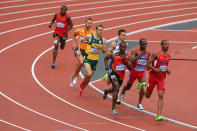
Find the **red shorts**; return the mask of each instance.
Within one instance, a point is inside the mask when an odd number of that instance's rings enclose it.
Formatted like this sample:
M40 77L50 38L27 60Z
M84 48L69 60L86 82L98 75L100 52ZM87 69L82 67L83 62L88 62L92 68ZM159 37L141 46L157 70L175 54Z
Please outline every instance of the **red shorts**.
M157 77L153 75L150 75L149 78L148 82L147 89L148 92L152 92L155 86L156 85L157 85L157 89L158 91L163 90L165 91L165 85L164 87L165 83L165 77L161 78Z
M145 77L145 71L140 71L132 70L129 75L129 78L127 83L132 84L133 84L133 83L137 78L138 81Z

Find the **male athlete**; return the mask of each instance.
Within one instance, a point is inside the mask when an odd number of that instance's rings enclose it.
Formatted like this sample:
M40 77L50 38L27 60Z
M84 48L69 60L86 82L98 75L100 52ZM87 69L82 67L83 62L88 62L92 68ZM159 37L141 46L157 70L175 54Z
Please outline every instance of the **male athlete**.
M120 52L118 51L120 51L119 47L120 43L124 41L126 37L126 31L124 29L120 29L118 32L118 39L110 43L110 45L106 52L108 54L114 53L113 54ZM109 84L110 86L111 81L110 83L109 77L106 76L109 74L105 74L105 75L101 77L101 80L105 80L108 86ZM113 58L110 63L109 69L111 69L112 68ZM127 46L129 45L127 44L126 44Z
M125 53L127 46L126 41L125 43L124 41L120 43L119 48L120 51L119 52L114 54L114 53L107 54L104 59L105 67L106 70L109 70L109 74L108 75L109 79L112 84L112 88L108 89L104 88L104 92L103 99L106 99L108 93L112 93L113 94L112 107L112 114L116 115L117 113L118 115L116 108L116 102L118 97L118 93L124 79L126 67L129 69L131 69L131 61L127 60L129 59L129 56ZM108 59L112 59L112 67L109 69L108 63Z
M91 18L87 18L85 21L85 26L81 28L76 29L74 32L72 42L73 40L73 48L75 51L75 55L78 61L78 64L75 70L74 75L70 78L72 79L70 85L70 86L74 86L72 85L76 84L77 80L77 78L81 69L81 66L82 68L84 61L83 63L84 58L88 55L85 53L86 47L87 49L87 44L88 44L86 40L81 42L80 46L80 50L82 55L78 56L77 53L78 55L78 45L75 44L77 40L77 36L79 40L80 39L81 39L87 36L87 35L94 34L94 30L92 28L91 30L92 20Z
M145 95L148 98L150 98L152 94L153 90L155 86L156 85L157 85L158 95L159 99L158 102L157 117L154 119L157 121L162 121L163 119L163 117L161 115L160 117L163 105L163 98L165 90L165 86L166 72L168 75L172 73L171 72L168 68L169 61L170 59L170 55L168 54L169 42L166 40L162 40L161 43L161 50L156 52L152 54L148 62L148 65L151 70L149 73L149 79L148 84L146 88L141 86L140 85L141 90L143 87Z
M67 13L67 8L64 4L61 8L61 11L57 14L55 14L49 25L49 27L50 29L55 21L56 23L56 27L53 35L54 39L54 46L53 57L53 61L51 66L54 70L56 66L56 64L55 63L57 55L59 45L60 43L60 48L63 50L65 46L65 42L68 36L68 32L73 28L73 24L71 18Z
M102 50L102 53L105 53L106 51L106 42L105 38L102 37L103 28L102 24L98 24L96 27L96 31L95 34L88 35L88 36L79 40L79 46L80 47L81 42L85 40L89 41L88 42L87 48L86 50L87 56L84 60L84 65L86 73L84 80L81 82L80 86L80 90L78 96L80 97L82 96L82 92L85 87L86 87L94 73L94 72L96 69L97 64L99 59L100 54L100 50ZM80 58L81 53L80 48L79 48L78 49L78 54Z
M141 38L139 41L139 44L140 48L132 50L131 52L132 66L132 70L130 72L129 78L126 85L125 85L120 93L122 94L118 95L123 99L126 91L130 89L135 80L137 79L139 83L143 86L147 85L146 84L145 71L147 66L147 62L150 55L150 52L146 50L147 44L147 42L145 38ZM141 104L143 97L143 93L144 95L143 89L140 89L139 96L139 100L137 106L140 110L143 110L143 108ZM118 101L120 101L119 98Z

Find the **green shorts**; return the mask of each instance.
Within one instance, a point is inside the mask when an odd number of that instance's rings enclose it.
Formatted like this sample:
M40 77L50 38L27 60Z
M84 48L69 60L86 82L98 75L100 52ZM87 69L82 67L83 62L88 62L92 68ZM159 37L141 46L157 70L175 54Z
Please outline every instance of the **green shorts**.
M84 63L86 63L90 64L92 72L93 71L97 70L96 69L96 65L97 67L98 60L90 60L86 58L85 60L84 58Z

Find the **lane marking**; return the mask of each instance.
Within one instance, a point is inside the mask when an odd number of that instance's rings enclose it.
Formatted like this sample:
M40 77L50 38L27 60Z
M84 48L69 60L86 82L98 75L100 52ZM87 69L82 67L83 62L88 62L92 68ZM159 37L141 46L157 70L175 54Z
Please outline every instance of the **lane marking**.
M13 6L1 7L0 10L12 8L22 7L27 6L40 5L46 4L57 3L64 2L75 1L77 0L62 0L58 1L44 2L36 3L28 4Z
M79 123L81 124L85 124L89 125L92 124L90 125L97 124L98 125L103 124L107 124L105 123Z
M131 15L122 17L118 17L110 19L105 20L95 21L96 22L101 22L113 20L126 18L131 17L141 16L145 15L154 14L167 12L171 12L176 11L185 10L190 9L188 10L195 8L197 8L197 7L192 7L194 8L185 8L177 9L167 10L155 12L144 13L140 14ZM19 30L33 27L42 25L51 23L49 22L43 22L45 23L41 23L33 25L23 27L10 30L4 31L5 32L0 32L0 35L3 34ZM74 17L71 19L76 19L86 17L100 15L100 13L98 13L96 14L85 15L83 16ZM103 14L107 14L110 12L104 12L106 13L101 13L103 16ZM119 11L119 13L121 12L123 11ZM117 12L116 10L115 12Z
M174 1L172 0L161 0L157 1L152 1L144 2L132 3L124 4L116 5L104 6L97 8L88 8L84 9L76 10L73 12L80 11L84 11L89 10L100 9L105 8L118 7L130 5L136 5L140 4L153 3L161 2L170 1ZM54 7L43 8L28 10L13 12L6 13L2 14L0 14L0 16L15 14L29 12L37 11L42 10L46 10L55 8L59 8L61 6L52 6ZM90 3L78 4L68 5L68 7L76 6L85 5L93 4L98 3L96 4L101 3L105 3L109 1L101 1L99 2L90 2L92 3L88 2ZM69 13L73 11L68 11ZM50 15L48 14L46 14L46 15ZM119 0L122 1L124 0ZM51 15L51 12L50 14Z
M32 66L31 70L33 78L41 88L56 98L69 105L73 107L83 111L90 114L103 119L113 122L117 124L121 124L120 125L135 129L137 130L144 131L144 129L139 128L129 125L116 121L100 115L93 112L87 110L71 103L69 101L65 100L60 97L56 95L46 88L45 89L45 85L44 87L37 78L34 71L35 66L37 62L40 58L42 56L46 53L52 49L54 48L52 47L48 49L43 52L38 56L37 56L32 65ZM70 38L67 42L71 41L71 40Z
M142 32L156 28L164 27L169 25L173 25L181 23L194 21L197 20L197 18L193 18L195 19L191 19L180 21L174 22L160 25L147 28L136 31L131 32L127 33L127 36L138 33ZM196 129L197 129L197 126L192 125L178 121L165 117L164 116L165 120L166 120L173 123L184 126L189 128ZM144 113L148 115L156 117L157 115L151 112L144 110L142 111L140 110L136 107L127 103L123 102L122 103L122 104L137 111L143 112ZM91 88L95 89L98 93L99 93L103 95L104 93L100 90L97 88L91 83L95 82L93 81L88 84ZM108 42L112 41L117 39L119 37L115 37L107 41ZM80 71L80 76L83 80L84 77L82 73ZM111 99L113 98L111 96L107 96ZM197 48L197 46L194 46L193 49Z
M197 30L173 30L159 29L152 29L152 31L163 31L170 32L168 31L173 32L197 32Z
M25 17L17 19L9 20L5 21L1 21L0 24L8 23L22 20L37 18L41 17L45 17L50 15L54 15L54 13L49 13L51 14L38 15L29 17ZM106 6L91 8L82 9L76 10L68 11L68 13L75 12L79 12L89 10L87 11L92 10L103 8L115 7L114 5L112 6ZM122 0L115 0L111 1L103 1L90 3L78 4L72 5L75 6L86 5L100 3L104 3L118 1L124 1ZM145 7L141 8L137 8L133 9L134 8L130 9L122 10L120 11L122 12L129 11L137 9L141 10L139 9L146 9L146 7ZM97 15L104 14L108 14L112 13L121 12L119 11L115 10L117 11L113 11L100 13ZM154 8L154 6L152 7L147 7L148 8ZM172 1L170 0L165 0L168 1ZM155 1L152 1L153 4ZM140 4L146 3L144 2ZM118 5L121 6L121 5L122 4ZM156 1L159 2L161 1Z
M41 116L46 118L57 122L71 127L81 130L85 131L89 131L88 130L75 126L65 122L58 120L54 118L41 113L34 110L24 105L23 105L16 101L7 96L1 92L0 91L0 95L1 95L12 102L20 106L21 107L25 108L25 109L30 111Z
M173 43L181 43L186 44L184 43L193 44L197 44L197 40L196 42L182 41L172 41L168 40L168 42ZM147 40L147 42L158 43L162 42L160 41L153 41ZM137 42L140 40L125 40L128 41L136 41L134 42L138 41Z
M29 1L27 0L13 0L11 1L6 1L0 2L0 4L5 3L18 2L25 1Z
M127 26L132 25L143 23L148 22L159 20L171 18L174 18L182 16L186 16L190 15L197 14L197 13L191 13L187 14L181 15L166 17L156 19L152 19L138 22L126 24L122 25L109 28L105 29L106 30L114 29L115 28ZM6 47L4 49L0 50L0 54L1 53L10 48L21 43L34 38L44 35L54 32L55 31L49 31L51 32L47 32L33 36L22 40ZM77 27L85 24L80 24L82 25L77 25L73 27ZM196 21L196 18L195 19Z
M7 124L15 127L25 131L32 131L30 130L17 125L11 123L3 120L1 119L0 118L0 122L5 123Z

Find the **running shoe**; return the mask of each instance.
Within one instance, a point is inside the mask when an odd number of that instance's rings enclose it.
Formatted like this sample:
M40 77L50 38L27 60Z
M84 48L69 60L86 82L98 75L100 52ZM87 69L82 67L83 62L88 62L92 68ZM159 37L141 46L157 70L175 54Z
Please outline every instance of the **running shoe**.
M113 115L117 115L118 113L116 109L113 109L112 112Z
M71 80L70 86L73 87L73 85L77 83L77 77L74 78L74 80L72 75Z
M104 75L100 78L103 82L105 80L108 75L109 74L104 74L106 75Z
M84 88L84 84L83 80L80 84L80 88L83 89Z
M126 94L122 93L121 92L120 99L122 102L124 99L124 95Z
M116 104L121 104L121 100L119 99L117 99Z
M79 91L78 96L78 97L82 97L82 91Z
M108 95L107 91L106 87L105 89L104 87L104 92L103 99L105 100L107 97L107 93Z
M144 109L141 104L138 104L137 107L138 108L141 110L145 110Z
M141 89L143 85L144 87L146 84L146 82L142 82L142 83L137 84L136 88L139 89Z
M53 70L54 68L55 70L56 65L54 61L51 66Z
M159 115L154 119L157 121L163 121L165 119L161 116Z

